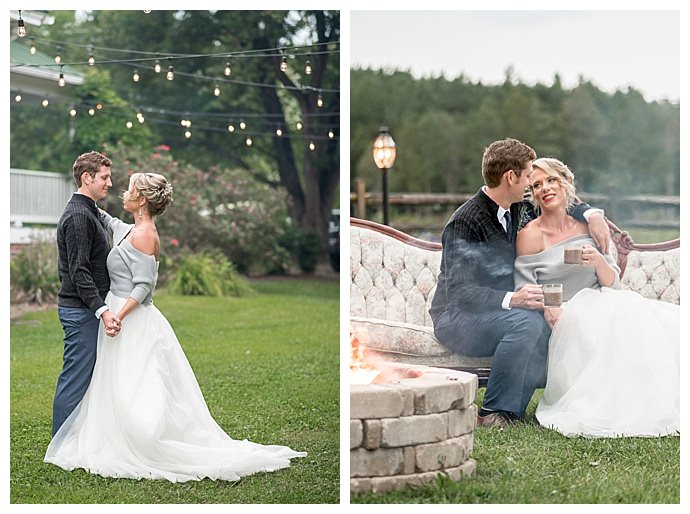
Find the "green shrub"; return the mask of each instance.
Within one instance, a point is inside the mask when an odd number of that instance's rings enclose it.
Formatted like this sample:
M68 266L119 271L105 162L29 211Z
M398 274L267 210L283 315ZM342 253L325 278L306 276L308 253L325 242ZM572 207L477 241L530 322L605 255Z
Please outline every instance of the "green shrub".
M255 293L247 282L236 270L233 264L223 255L219 252L205 252L197 254L187 254L180 257L170 273L170 277L168 281L168 289L171 293L195 296L246 296Z
M10 270L11 290L16 299L40 304L53 302L56 300L60 285L57 269L57 248L55 242L39 241L34 241L23 248L20 253L11 259Z

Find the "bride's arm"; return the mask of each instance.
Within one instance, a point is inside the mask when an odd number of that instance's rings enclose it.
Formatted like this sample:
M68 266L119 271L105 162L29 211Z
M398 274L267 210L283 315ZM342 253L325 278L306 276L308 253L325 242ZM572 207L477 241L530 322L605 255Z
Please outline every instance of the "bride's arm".
M120 310L115 316L121 321L138 306L150 293L154 286L155 280L156 265L155 261L158 245L158 238L154 231L146 231L136 235L130 242L134 248L154 259L139 259L132 263L131 268L134 287L124 306Z

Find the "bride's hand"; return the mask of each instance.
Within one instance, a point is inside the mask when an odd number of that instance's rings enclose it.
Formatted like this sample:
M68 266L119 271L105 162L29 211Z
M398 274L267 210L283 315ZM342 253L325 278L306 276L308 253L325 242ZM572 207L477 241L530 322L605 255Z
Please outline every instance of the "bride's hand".
M544 317L547 323L552 331L563 311L562 307L544 307Z

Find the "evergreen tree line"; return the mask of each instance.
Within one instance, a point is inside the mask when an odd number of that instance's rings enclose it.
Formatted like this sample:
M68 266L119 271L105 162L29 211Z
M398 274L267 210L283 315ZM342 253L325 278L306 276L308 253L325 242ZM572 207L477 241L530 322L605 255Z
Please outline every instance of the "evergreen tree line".
M570 166L576 177L578 191L592 193L679 195L680 167L680 105L666 101L649 103L635 88L608 94L584 79L571 89L564 88L556 74L552 85L527 85L513 80L509 69L501 85L485 85L469 81L463 77L451 80L440 77L415 79L408 71L388 71L352 68L350 81L351 137L351 191L357 178L365 180L367 190L381 191L380 173L372 160L371 147L380 126L387 126L396 141L397 158L393 168L388 172L389 191L396 192L473 193L481 186L481 158L484 150L493 140L514 137L532 146L540 157L556 157Z

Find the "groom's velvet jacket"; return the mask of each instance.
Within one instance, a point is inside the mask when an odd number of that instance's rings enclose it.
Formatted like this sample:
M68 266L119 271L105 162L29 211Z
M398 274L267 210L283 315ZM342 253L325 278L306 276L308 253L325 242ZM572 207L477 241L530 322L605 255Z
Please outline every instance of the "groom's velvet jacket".
M513 271L516 254L515 241L518 230L536 216L530 202L514 203L510 208L514 236L510 239L497 217L498 205L480 189L473 197L459 207L449 219L443 231L442 238L443 253L436 290L429 313L434 323L446 309L477 313L502 309L502 302L507 292L514 290ZM591 207L583 202L571 209L570 214L578 220L584 221L583 213Z
M94 201L85 195L74 193L58 222L57 231L58 255L58 273L61 285L58 295L58 306L85 308L95 312L105 304L104 300L110 287L110 282L106 262L109 251L108 235Z

